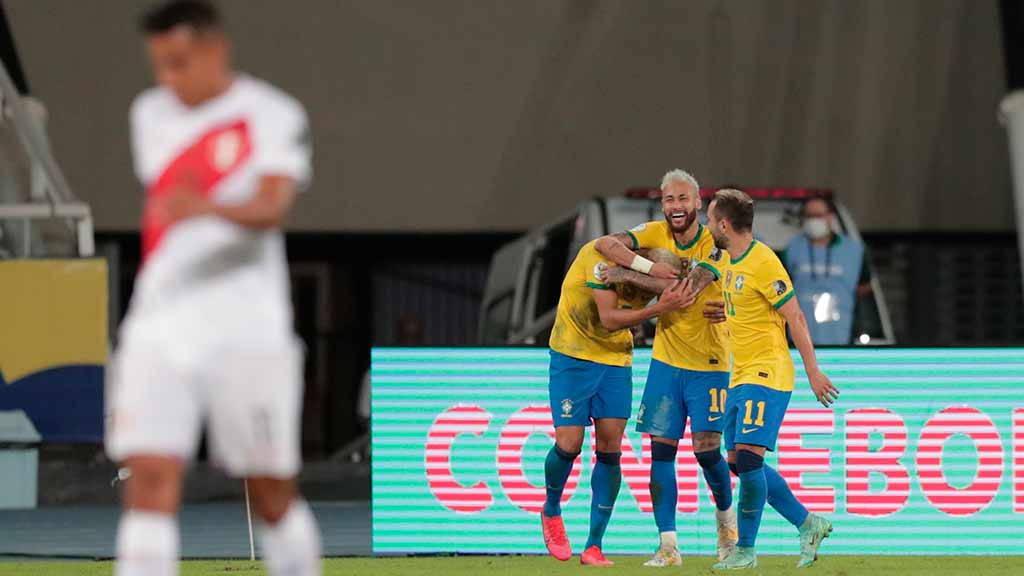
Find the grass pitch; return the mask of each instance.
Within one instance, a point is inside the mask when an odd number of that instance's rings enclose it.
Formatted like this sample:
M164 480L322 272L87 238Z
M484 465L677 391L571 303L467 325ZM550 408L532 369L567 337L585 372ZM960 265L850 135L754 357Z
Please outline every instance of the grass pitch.
M616 575L700 575L717 574L709 569L715 561L710 557L685 557L682 569L655 569L642 567L646 557L632 556L612 556L617 565L609 569L581 567L577 558L563 563L548 557L532 556L473 556L468 557L359 558L331 559L325 561L324 576L407 575L442 576L537 576L578 575L593 572L603 572ZM797 558L793 556L764 556L759 559L759 568L738 574L826 576L883 575L916 576L1001 576L1024 573L1024 556L983 557L975 556L824 556L809 570L794 569ZM112 574L112 564L108 562L73 561L68 562L0 561L0 576L106 576ZM244 561L186 561L181 564L181 576L260 576L265 574L261 564Z

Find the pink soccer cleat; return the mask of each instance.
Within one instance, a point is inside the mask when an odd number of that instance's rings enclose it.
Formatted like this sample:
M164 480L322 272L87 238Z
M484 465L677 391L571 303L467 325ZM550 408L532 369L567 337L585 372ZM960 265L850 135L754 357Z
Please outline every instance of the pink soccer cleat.
M581 557L581 565L604 566L610 566L614 565L614 562L607 560L598 546L594 545L585 550Z
M572 555L571 545L570 545L561 516L547 517L542 510L541 517L543 535L546 546L550 554L557 559L561 561L566 561L570 559Z

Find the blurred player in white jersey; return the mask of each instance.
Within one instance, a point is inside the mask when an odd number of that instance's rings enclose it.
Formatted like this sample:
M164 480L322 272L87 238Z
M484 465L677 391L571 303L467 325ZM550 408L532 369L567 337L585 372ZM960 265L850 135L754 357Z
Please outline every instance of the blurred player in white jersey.
M320 534L311 510L297 494L294 480L301 464L299 426L301 405L303 350L294 334L283 238L279 229L297 194L311 178L311 153L306 115L299 102L265 82L231 70L230 48L217 11L205 0L176 0L154 7L141 19L146 46L159 85L138 95L129 112L134 170L147 191L142 227L144 259L111 369L113 389L107 448L111 457L131 472L124 489L124 512L117 532L117 576L174 576L178 568L179 540L176 517L186 465L195 456L202 424L207 426L212 460L230 475L247 478L264 558L271 576L320 574Z

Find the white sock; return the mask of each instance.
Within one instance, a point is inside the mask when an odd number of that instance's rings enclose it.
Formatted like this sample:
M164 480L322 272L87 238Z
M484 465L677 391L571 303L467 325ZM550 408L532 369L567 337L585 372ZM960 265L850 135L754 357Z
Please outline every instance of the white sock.
M264 559L270 576L321 576L321 542L319 530L314 517L305 501L297 499L292 501L284 516L274 525L263 523L259 526L258 532Z
M114 572L115 576L174 576L178 575L179 549L179 534L177 521L174 516L160 513L128 510L122 514L117 532L116 547L117 560Z
M677 531L666 531L660 533L660 544L662 548L678 549L677 538Z

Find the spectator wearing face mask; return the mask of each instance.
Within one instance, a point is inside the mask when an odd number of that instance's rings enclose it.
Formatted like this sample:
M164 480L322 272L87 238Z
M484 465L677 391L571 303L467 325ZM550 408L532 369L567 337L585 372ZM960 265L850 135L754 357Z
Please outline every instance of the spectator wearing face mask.
M804 203L801 214L802 232L796 235L787 246L782 258L791 276L800 306L808 322L813 343L821 345L846 345L851 343L851 332L857 298L871 292L864 248L861 243L837 232L838 225L833 205L824 198L811 198Z

